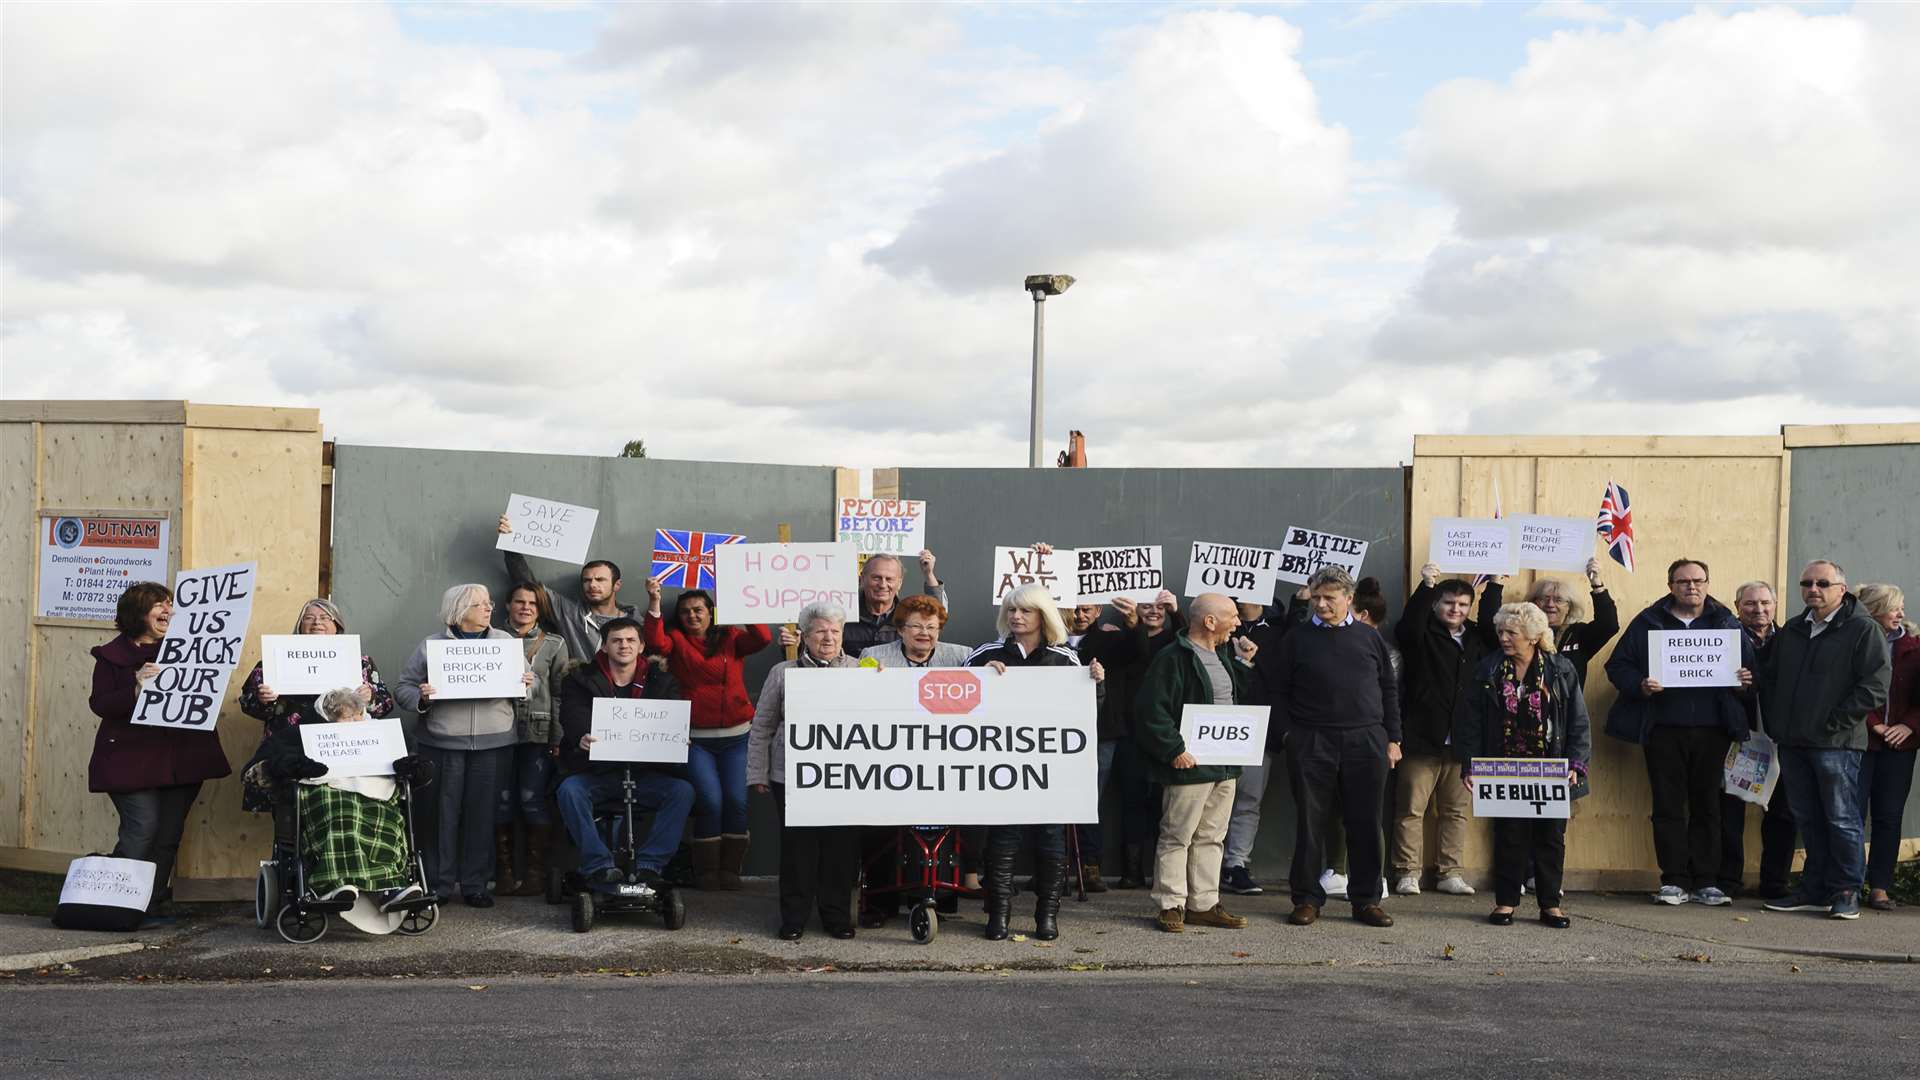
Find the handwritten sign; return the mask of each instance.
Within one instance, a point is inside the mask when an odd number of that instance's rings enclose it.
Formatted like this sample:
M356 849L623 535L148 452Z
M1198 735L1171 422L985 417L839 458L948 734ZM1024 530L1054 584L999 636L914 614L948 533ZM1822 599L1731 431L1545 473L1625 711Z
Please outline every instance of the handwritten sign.
M1259 766L1264 763L1266 736L1270 711L1269 706L1230 706L1185 704L1181 718L1180 731L1186 750L1200 765Z
M298 725L298 729L305 757L329 767L325 777L334 779L364 776L393 776L393 762L408 754L400 721L394 718Z
M35 617L114 621L119 598L129 585L142 581L168 581L169 521L165 518L115 518L48 516L40 518L40 568Z
M1516 515L1504 520L1511 523L1517 567L1524 569L1543 569L1581 572L1593 556L1596 536L1593 519L1534 515Z
M131 720L133 724L214 733L220 708L244 643L255 590L257 564L251 562L208 569L181 571L174 586L174 613L155 660L161 669L151 680L141 685Z
M1025 585L1037 584L1046 588L1053 599L1064 606L1072 595L1070 567L1074 564L1074 552L1057 550L1049 554L1040 553L1029 547L995 547L993 563L993 605L999 606L1007 594Z
M496 549L584 565L599 513L595 509L515 493L510 495L506 513L513 531L497 536Z
M1435 518L1431 524L1429 559L1441 572L1504 575L1516 573L1511 529L1504 519Z
M523 678L527 664L522 644L513 638L486 638L482 639L429 639L423 643L428 667L428 682L435 688L437 700L525 698Z
M1192 546L1184 593L1188 598L1209 593L1224 594L1234 599L1264 605L1272 603L1277 585L1276 569L1279 553L1270 549L1212 542L1196 541Z
M1741 630L1649 631L1648 649L1653 677L1666 689L1690 687L1730 687L1739 685L1737 674L1741 657Z
M836 540L852 544L860 554L889 553L911 559L926 547L926 503L916 500L842 498L836 516Z
M1302 584L1307 583L1315 572L1326 566L1339 566L1358 579L1369 545L1366 541L1295 526L1288 529L1280 554L1279 580Z
M1570 817L1571 789L1568 760L1559 758L1473 758L1470 773L1474 817L1486 818L1566 819Z
M156 868L150 861L102 856L82 856L71 861L58 903L62 905L97 905L145 911L150 901Z
M715 548L718 620L721 624L794 623L803 607L816 602L830 602L844 607L852 618L858 611L858 560L853 545L842 543L740 544L727 544Z
M595 740L589 744L589 759L595 761L619 761L685 763L688 759L690 720L690 702L682 700L627 699L596 698L592 704L591 734Z
M1151 603L1165 586L1161 545L1137 546L1079 548L1072 553L1074 573L1073 581L1065 591L1076 604L1105 603L1118 596L1142 603Z
M360 635L261 635L262 679L278 695L315 695L339 688L359 688L362 678Z

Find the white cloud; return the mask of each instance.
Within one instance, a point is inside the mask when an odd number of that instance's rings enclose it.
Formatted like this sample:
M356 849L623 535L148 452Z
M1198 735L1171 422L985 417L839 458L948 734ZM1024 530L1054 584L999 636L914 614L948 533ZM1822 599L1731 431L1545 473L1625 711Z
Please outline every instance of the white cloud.
M1587 0L1546 0L1527 11L1528 18L1565 21L1593 24L1608 24L1620 22L1625 19L1606 4L1592 3Z

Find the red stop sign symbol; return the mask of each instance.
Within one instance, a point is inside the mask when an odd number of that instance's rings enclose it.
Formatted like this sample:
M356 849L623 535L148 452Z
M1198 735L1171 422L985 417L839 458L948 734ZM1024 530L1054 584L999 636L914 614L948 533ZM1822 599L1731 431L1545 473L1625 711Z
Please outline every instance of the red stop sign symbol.
M972 671L960 669L930 671L921 678L919 685L919 700L923 707L935 714L963 714L971 712L981 702L981 682Z

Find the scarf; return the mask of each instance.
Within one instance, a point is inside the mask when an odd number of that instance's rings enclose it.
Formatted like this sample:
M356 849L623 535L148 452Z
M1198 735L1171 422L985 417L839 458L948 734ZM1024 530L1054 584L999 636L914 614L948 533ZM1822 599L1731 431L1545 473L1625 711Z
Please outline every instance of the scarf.
M1549 757L1549 728L1545 715L1549 694L1543 683L1545 664L1542 657L1537 656L1524 674L1517 671L1512 657L1503 658L1498 674L1499 698L1502 709L1502 748L1505 755L1511 757Z

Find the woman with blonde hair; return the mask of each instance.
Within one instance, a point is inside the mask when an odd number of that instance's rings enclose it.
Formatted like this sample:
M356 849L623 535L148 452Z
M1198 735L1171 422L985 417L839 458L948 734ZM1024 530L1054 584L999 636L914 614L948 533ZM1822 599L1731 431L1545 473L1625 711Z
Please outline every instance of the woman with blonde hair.
M1855 592L1861 607L1882 626L1893 658L1887 704L1868 715L1869 745L1860 767L1858 794L1863 830L1871 823L1866 874L1869 893L1866 905L1877 910L1892 910L1896 905L1889 894L1900 849L1902 815L1913 783L1915 752L1920 743L1914 732L1920 725L1920 703L1915 700L1920 687L1920 629L1905 620L1903 590L1891 584L1864 584Z
M1587 772L1591 755L1590 723L1574 664L1557 654L1548 616L1536 605L1526 602L1502 605L1492 620L1501 651L1482 660L1468 683L1456 713L1451 743L1454 756L1463 763L1469 789L1474 758L1567 758L1571 799L1587 794ZM1541 923L1562 930L1571 924L1561 905L1566 819L1495 818L1494 823L1494 869L1496 905L1488 920L1495 925L1512 925L1531 855L1534 864Z

